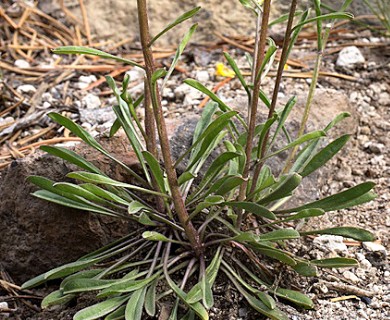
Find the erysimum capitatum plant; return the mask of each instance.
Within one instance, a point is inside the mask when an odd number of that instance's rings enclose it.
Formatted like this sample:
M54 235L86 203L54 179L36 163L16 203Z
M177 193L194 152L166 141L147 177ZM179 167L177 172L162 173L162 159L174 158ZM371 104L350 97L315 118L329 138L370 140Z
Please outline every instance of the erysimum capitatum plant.
M322 14L320 1L314 1L314 11L296 12L297 0L292 0L289 14L269 23L270 0L263 3L247 0L239 1L253 12L258 25L254 54L251 59L252 75L246 79L229 53L224 54L229 65L247 93L249 115L247 120L197 80L187 79L185 83L209 96L211 102L206 106L194 132L192 145L177 159L172 158L161 103L161 92L197 26L193 25L185 35L168 70L155 68L152 47L156 40L177 25L193 17L201 8L196 8L183 14L154 37L150 37L146 0L137 0L144 65L91 48L79 47L63 47L53 50L58 54L86 54L114 60L143 69L145 73L144 95L132 98L126 90L130 79L126 76L120 89L110 76L107 80L118 102L113 106L117 118L109 134L113 135L119 130L124 130L143 172L135 172L110 154L81 126L58 114L50 114L51 118L126 170L133 178L131 182L116 181L76 153L60 147L42 147L45 151L77 165L82 170L67 174L80 183L56 182L37 176L30 177L30 181L42 189L34 193L36 197L67 206L137 223L139 228L126 236L73 262L51 270L25 283L22 288L31 288L53 279L62 279L59 289L46 296L42 303L43 308L67 303L83 292L95 291L99 302L80 311L74 316L75 320L98 319L121 319L134 320L157 315L157 302L170 295L172 303L169 319L209 319L209 311L214 302L213 284L222 273L253 309L272 319L288 319L277 306L274 297L304 308L313 308L313 302L301 292L274 286L274 276L267 267L271 263L273 268L289 268L304 276L316 276L317 268L350 267L358 263L353 259L339 257L317 260L307 260L288 251L287 241L314 234L332 234L363 241L373 241L371 232L353 227L338 227L300 232L295 227L295 222L364 203L374 198L373 183L366 182L325 198L296 207L287 205L303 179L324 165L347 143L349 136L344 135L324 145L325 134L348 114L340 114L323 130L304 133L324 48L334 20L352 18L345 11L350 1L345 1L339 12ZM315 22L318 32L318 54L304 115L298 135L293 138L284 125L297 100L294 96L280 110L276 109L278 92L285 63L303 26ZM286 22L285 35L272 97L268 97L261 89L261 83L273 62L277 49L272 39L266 39L269 24ZM282 172L274 172L268 165L279 153L290 152ZM256 123L258 108L269 108L269 114L265 123ZM145 109L145 122L143 127L134 110L142 104ZM274 144L283 135L287 143L276 150ZM179 176L177 167L184 164L185 170Z

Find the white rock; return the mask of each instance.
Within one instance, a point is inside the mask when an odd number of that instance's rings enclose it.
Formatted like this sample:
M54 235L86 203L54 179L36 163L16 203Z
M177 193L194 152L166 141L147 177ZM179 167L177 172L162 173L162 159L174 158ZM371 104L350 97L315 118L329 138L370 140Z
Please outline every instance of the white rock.
M136 81L143 80L145 76L145 72L141 68L135 67L134 68L126 72L126 76L127 74L130 78L130 80L131 82Z
M22 85L18 87L17 88L17 92L24 93L34 93L36 92L36 88L32 85L28 84L24 85Z
M80 120L84 123L88 123L93 126L93 125L107 123L111 124L115 121L116 117L114 112L112 108L110 107L104 107L106 108L90 109L81 109L79 110L80 114Z
M387 92L383 92L379 94L378 104L379 103L381 105L390 105L390 94Z
M356 46L348 46L350 47L346 47L340 51L336 63L337 66L345 67L349 67L359 63L363 63L365 62L365 58L364 57L360 51Z
M360 280L355 274L349 271L345 271L343 274L344 278L351 281L355 283L359 282Z
M101 102L99 97L98 96L91 93L89 94L87 94L82 100L82 101L84 105L87 109L96 109L100 107L101 106Z
M361 262L360 260L360 264L362 268L366 270L370 270L372 267L372 265L369 260L365 259L364 258Z
M75 84L75 87L80 89L84 89L88 87L88 85L92 83L93 82L97 81L97 79L95 75L92 75L88 76L80 76L78 80L79 80L79 82Z
M19 60L15 60L14 65L15 67L22 68L29 68L30 66L29 62L25 61L27 60L17 59Z
M363 242L363 246L367 251L376 252L381 252L385 254L386 254L386 248L382 245L378 243L372 242Z
M210 77L208 71L204 70L200 70L202 71L197 71L195 77L196 79L202 83L209 81Z
M365 255L361 253L356 253L356 259L359 261L361 261L365 259Z
M3 312L1 311L9 308L9 306L7 302L0 302L0 313L3 317L8 319L9 317L9 313L7 312Z
M348 250L347 246L343 243L343 237L341 236L327 235L321 235L313 240L313 244L314 244L320 249L326 249L327 251L334 252L343 252L348 251Z

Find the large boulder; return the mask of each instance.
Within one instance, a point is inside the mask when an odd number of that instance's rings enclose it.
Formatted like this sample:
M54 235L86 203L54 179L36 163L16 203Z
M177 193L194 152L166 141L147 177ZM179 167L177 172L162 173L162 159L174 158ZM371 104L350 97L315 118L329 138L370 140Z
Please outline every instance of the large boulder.
M113 239L126 235L129 229L128 223L123 221L73 209L68 208L41 200L31 195L37 188L25 179L31 175L40 175L56 181L67 181L66 174L77 168L56 157L41 152L37 152L30 156L13 162L7 170L3 172L0 182L0 263L16 281L23 281L57 266L74 260L85 254L106 244ZM81 144L75 147L79 153L113 177L126 182L129 178L119 167L92 149ZM102 138L100 142L115 156L130 166L136 166L136 157L120 137L110 140Z

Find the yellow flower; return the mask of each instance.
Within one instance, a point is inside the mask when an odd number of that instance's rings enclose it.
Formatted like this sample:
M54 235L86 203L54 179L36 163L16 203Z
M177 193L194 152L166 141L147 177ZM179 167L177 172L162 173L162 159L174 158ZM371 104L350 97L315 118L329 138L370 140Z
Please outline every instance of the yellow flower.
M215 75L230 78L234 78L235 76L235 72L227 67L222 63L217 63L216 66L216 70Z

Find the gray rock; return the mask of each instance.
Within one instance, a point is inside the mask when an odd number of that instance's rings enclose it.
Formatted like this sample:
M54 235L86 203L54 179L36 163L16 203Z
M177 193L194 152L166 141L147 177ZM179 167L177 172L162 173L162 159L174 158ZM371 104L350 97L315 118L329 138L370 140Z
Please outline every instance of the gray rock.
M112 124L115 120L116 116L114 112L111 107L104 107L106 108L92 109L81 109L79 110L80 116L80 120L85 123L85 122L88 123L93 126L94 125L99 124L108 123Z
M82 105L83 105L88 109L96 109L100 107L101 106L101 102L99 97L98 96L91 93L88 93L82 100Z
M338 58L336 62L336 65L340 67L350 67L355 65L356 64L362 63L366 62L364 57L360 51L356 46L351 46L345 48L341 50L338 56Z
M129 229L129 222L64 207L38 199L30 194L38 189L25 179L31 175L42 175L54 181L69 181L65 174L78 169L61 159L37 151L31 156L14 161L8 169L2 172L2 178L0 182L0 258L1 264L16 282L21 282L60 265L77 259L81 256L106 244L116 238L126 235ZM120 181L131 181L131 177L120 167L83 143L75 147L77 152L105 172L111 177ZM120 136L113 139L100 138L99 141L108 152L137 171L137 158Z

